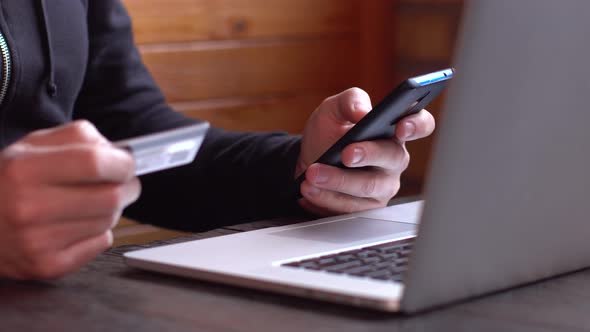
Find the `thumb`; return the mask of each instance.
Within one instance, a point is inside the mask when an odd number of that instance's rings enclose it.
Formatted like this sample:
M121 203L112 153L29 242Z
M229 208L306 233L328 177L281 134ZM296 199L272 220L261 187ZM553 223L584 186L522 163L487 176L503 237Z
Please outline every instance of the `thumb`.
M336 107L332 108L334 113L334 117L339 121L343 123L356 123L359 121L372 109L370 97L365 91L359 88L351 88L341 93L336 96Z

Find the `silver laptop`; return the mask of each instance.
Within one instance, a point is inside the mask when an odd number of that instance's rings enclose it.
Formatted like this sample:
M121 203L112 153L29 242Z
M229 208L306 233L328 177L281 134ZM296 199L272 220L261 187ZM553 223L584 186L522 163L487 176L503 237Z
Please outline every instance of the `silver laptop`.
M317 220L312 222L248 232L128 253L126 258L129 265L139 268L224 283L385 310L411 312L526 283L590 266L590 108L587 101L590 96L590 0L482 0L472 2L467 8L455 65L457 72L439 129L424 202L417 202L360 213Z

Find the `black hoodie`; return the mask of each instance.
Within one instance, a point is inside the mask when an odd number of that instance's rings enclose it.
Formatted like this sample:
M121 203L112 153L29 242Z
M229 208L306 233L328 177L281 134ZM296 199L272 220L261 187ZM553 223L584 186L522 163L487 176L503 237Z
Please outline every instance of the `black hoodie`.
M197 122L169 109L161 92L142 63L133 40L130 19L120 0L0 0L0 51L2 58L0 69L0 148L4 148L34 130L56 126L77 119L89 119L109 140L117 140ZM261 218L286 214L296 207L294 201L283 194L292 185L296 160L299 153L299 138L281 133L258 134L230 132L212 127L195 161L187 166L141 177L143 191L139 200L125 211L125 215L140 221L167 227L195 231Z

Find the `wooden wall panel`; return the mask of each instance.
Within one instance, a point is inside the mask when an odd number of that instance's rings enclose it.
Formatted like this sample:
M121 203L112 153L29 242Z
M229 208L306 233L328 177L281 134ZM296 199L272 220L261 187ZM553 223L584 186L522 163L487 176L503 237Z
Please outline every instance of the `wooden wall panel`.
M397 38L395 31L397 25L398 17L394 15L395 7L395 1L387 0L372 0L363 2L360 14L361 24L360 54L361 82L360 87L367 91L371 97L373 103L377 103L387 95L398 83L395 79L397 54L395 49Z
M178 103L173 105L176 110L196 118L206 118L215 126L223 128L247 128L253 131L275 131L279 128L288 132L295 134L302 132L304 123L311 113L325 98L329 91L297 96L286 96L262 98L241 98L213 101L186 103Z
M306 37L351 35L359 32L357 15L360 1L352 0L271 0L124 0L134 19L134 30L138 43L161 43L224 39Z
M358 54L355 41L351 39L326 39L328 40L279 42L217 43L212 47L202 47L198 45L188 45L176 48L148 47L141 48L145 62L171 102L214 98L254 96L280 94L294 94L327 89L335 92L358 83Z
M414 62L440 62L449 61L453 53L457 24L455 16L446 11L436 11L431 9L426 11L415 9L407 9L401 12L399 20L399 27L396 32L398 41L397 54L402 57L401 61Z

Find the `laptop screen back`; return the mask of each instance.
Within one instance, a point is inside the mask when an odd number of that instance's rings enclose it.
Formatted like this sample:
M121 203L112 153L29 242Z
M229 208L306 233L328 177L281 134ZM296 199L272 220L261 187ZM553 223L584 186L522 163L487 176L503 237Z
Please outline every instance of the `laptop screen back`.
M590 265L590 192L590 110L589 106L590 88L590 0L480 0L471 2L467 8L455 66L457 71L438 131L437 143L428 181L425 209L409 271L402 308L411 311L536 280Z

